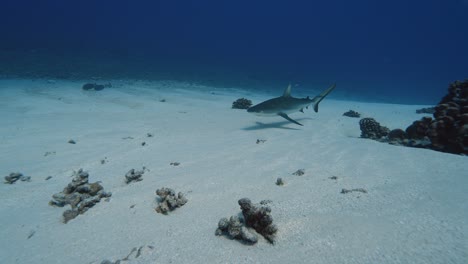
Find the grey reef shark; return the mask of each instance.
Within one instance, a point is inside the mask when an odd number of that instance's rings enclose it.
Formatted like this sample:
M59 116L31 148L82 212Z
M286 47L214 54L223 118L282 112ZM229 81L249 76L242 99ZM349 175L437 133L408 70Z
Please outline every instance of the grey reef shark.
M311 99L309 97L303 98L295 98L291 96L291 84L286 88L282 96L268 100L251 107L247 109L247 112L255 114L259 116L280 116L295 124L303 126L302 124L294 120L287 115L293 113L299 111L304 113L304 108L308 109L309 105L313 104L313 108L315 112L318 112L318 104L337 86L334 84L327 89L318 95Z

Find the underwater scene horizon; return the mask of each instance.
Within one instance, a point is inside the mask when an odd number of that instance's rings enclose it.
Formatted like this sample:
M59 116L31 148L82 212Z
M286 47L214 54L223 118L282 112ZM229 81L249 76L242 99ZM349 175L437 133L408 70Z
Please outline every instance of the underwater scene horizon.
M334 0L321 3L270 1L239 1L228 3L210 0L190 3L159 1L141 1L137 4L121 1L81 1L77 4L58 1L15 1L7 0L0 10L0 22L3 26L0 47L0 78L87 79L95 78L114 79L178 80L220 87L239 87L251 90L281 91L289 83L304 91L320 89L332 83L339 84L334 94L341 98L365 101L413 104L437 104L451 82L468 78L468 26L464 15L468 10L468 4L466 0L438 1L397 1L377 3L369 0L352 1Z
M2 263L60 264L235 263L293 263L468 264L468 70L468 0L404 0L384 1L366 0L288 1L270 0L202 1L122 0L3 0L0 5L0 220L0 254Z

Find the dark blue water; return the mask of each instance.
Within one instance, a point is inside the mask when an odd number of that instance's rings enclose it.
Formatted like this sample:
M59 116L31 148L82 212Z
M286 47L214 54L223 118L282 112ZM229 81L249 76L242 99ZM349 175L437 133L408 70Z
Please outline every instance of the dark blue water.
M468 78L468 0L404 0L382 1L369 0L289 1L240 0L160 1L156 0L124 1L95 0L75 1L48 1L2 0L0 12L0 75L5 76L22 76L54 78L118 78L177 79L223 86L238 86L250 89L278 89L279 93L290 82L298 85L298 89L321 89L336 81L337 85L335 97L391 102L435 104L446 92L447 84L455 80Z

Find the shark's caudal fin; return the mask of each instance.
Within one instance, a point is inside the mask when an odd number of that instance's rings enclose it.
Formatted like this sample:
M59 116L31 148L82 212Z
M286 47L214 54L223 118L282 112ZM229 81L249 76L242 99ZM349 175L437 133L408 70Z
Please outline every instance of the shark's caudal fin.
M315 112L318 112L318 106L321 101L336 87L336 84L332 84L330 87L317 96L313 98L314 104L314 106L313 107Z

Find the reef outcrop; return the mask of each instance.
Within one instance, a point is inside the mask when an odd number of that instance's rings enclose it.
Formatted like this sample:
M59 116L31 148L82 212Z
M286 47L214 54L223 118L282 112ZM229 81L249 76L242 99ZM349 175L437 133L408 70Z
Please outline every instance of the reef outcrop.
M429 138L431 142L431 147L436 150L446 152L460 154L468 154L468 80L462 81L456 81L449 85L448 92L442 99L436 107L433 115L434 119L429 126L426 134Z
M368 138L376 140L382 139L380 138L387 136L390 131L387 127L383 126L373 118L362 118L359 123L361 131L361 137L364 138Z
M235 109L248 109L251 105L252 107L252 101L245 98L242 98L238 99L232 103L232 108Z
M380 124L372 118L364 118L360 120L361 137L368 138L384 142L413 147L426 148L449 153L468 155L468 80L464 81L455 81L449 85L448 92L434 108L433 117L427 116L415 121L403 131L402 129L395 129L389 132L388 128L380 126Z

